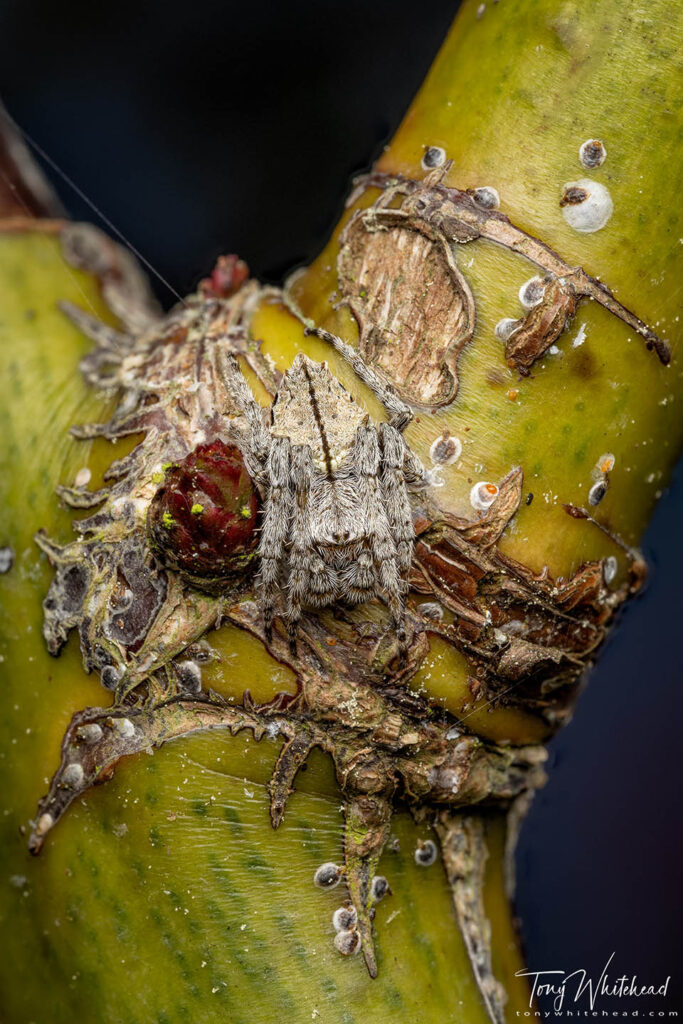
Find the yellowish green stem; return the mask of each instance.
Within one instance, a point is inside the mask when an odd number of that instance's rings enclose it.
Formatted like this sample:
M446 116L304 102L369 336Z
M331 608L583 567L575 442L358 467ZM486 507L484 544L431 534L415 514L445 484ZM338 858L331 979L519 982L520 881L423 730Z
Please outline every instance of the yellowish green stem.
M9 1024L30 1020L111 1022L320 1021L338 1024L456 1020L483 1023L486 1015L455 923L442 871L416 867L411 852L424 832L401 814L393 827L401 852L386 852L379 868L390 878L394 895L379 905L376 923L379 978L371 982L359 958L343 961L333 950L331 916L338 899L313 888L311 875L320 862L340 859L340 799L327 761L313 756L277 834L269 827L266 789L277 745L215 735L179 741L151 758L137 757L122 767L113 781L72 808L37 862L30 860L21 831L58 762L60 738L75 710L105 702L98 681L84 675L74 637L58 660L48 658L41 639L41 603L51 574L31 539L38 527L67 541L72 516L59 506L52 489L88 465L96 488L113 455L108 442L74 443L67 434L71 424L102 417L102 400L86 389L75 367L89 346L55 308L65 298L108 319L94 280L64 264L56 237L39 231L0 235L0 425L2 429L0 544L13 547L16 567L1 579L0 648L4 701L0 730L2 780L0 926L10 936L0 968L3 1011ZM520 315L517 291L537 268L487 241L460 246L455 256L476 297L476 334L459 360L460 392L451 408L417 416L407 435L426 462L430 443L446 428L464 442L461 461L443 469L442 504L470 517L469 491L476 480L500 481L513 466L523 466L526 493L532 493L503 539L503 551L538 571L566 577L586 560L614 555L624 576L628 562L622 549L593 525L567 516L563 503L585 506L594 463L607 451L617 460L596 517L631 546L637 542L679 449L681 429L676 293L681 211L675 196L673 62L681 19L668 3L529 1L488 5L479 19L476 2L466 2L423 88L379 166L417 178L425 146L442 146L454 162L446 183L462 188L493 185L509 218L609 285L621 301L672 343L674 361L665 369L632 331L593 302L582 304L571 329L523 380L507 366L493 327L503 317ZM472 704L465 656L437 642L412 684L464 717L480 735L518 743L543 737L546 725L531 713ZM211 638L222 659L206 672L205 683L236 702L248 686L257 702L294 687L294 678L255 642L231 626ZM527 1007L527 988L513 975L520 962L503 888L501 823L490 823L486 906L492 925L494 973L509 989L508 1018ZM357 334L349 311L332 309L339 228L319 258L296 283L293 293L307 315L353 342ZM259 311L253 328L280 369L300 350L328 361L351 388L353 376L283 308L269 303ZM602 231L581 236L566 225L558 203L564 183L588 176L609 186L614 215ZM602 167L587 173L578 162L578 146L591 136L603 139L608 155Z

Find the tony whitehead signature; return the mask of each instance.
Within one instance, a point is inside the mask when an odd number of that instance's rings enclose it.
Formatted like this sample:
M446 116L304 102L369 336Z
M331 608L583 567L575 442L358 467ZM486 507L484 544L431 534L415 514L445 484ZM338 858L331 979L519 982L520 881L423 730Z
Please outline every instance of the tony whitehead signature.
M591 1011L595 1009L598 997L621 997L666 996L670 980L670 976L660 985L641 985L636 974L630 977L623 975L613 980L608 976L608 969L616 954L612 952L599 977L595 979L590 977L585 969L579 969L570 973L560 970L533 971L525 969L516 972L516 976L528 977L532 979L532 991L529 1005L532 1006L535 999L542 996L554 997L552 1006L556 1013L563 1009L566 1000L575 1004L583 997L587 998Z

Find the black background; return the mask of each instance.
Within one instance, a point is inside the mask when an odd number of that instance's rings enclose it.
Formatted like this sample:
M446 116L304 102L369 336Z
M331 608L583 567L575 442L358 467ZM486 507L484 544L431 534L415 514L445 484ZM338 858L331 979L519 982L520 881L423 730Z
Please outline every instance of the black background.
M314 0L239 5L228 0L130 2L105 5L6 0L0 6L0 95L18 121L180 293L190 290L221 252L239 252L256 276L276 283L287 270L314 257L339 214L351 174L368 167L391 135L424 76L456 10L457 3L324 3ZM654 571L646 593L625 612L617 637L610 641L570 724L552 744L551 781L536 799L519 844L518 906L528 962L533 969L585 969L597 976L612 952L617 953L610 974L638 974L642 982L659 984L673 974L668 1010L679 1008L678 954L683 945L681 906L680 734L683 721L682 661L678 616L683 556L675 535L683 507L683 487L679 478L659 505L644 544ZM67 209L77 218L98 221L85 204L50 172ZM173 296L157 281L159 297L169 305Z

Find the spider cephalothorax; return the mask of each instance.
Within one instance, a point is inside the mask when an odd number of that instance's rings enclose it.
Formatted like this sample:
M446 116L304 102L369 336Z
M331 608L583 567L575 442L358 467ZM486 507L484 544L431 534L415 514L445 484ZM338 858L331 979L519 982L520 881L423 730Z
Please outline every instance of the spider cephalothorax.
M401 435L411 416L410 409L376 376L351 347L326 332L318 331L351 363L359 377L375 392L389 413L389 422L376 425L329 371L326 363L316 363L300 353L283 379L272 406L270 427L265 427L261 409L253 397L234 357L226 358L226 379L248 429L237 432L237 440L251 473L263 492L264 512L258 552L261 561L259 591L268 635L280 594L291 646L295 644L297 626L303 606L316 608L339 603L360 604L377 595L387 604L394 620L401 649L405 644L403 601L412 554L414 532L407 486L424 482L424 469Z

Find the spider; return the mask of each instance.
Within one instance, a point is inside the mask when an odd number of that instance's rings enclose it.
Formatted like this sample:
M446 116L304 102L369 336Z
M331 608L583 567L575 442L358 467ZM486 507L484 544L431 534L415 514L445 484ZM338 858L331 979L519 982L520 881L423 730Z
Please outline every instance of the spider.
M278 599L282 594L290 650L296 655L296 637L303 608L320 608L340 602L355 606L377 596L390 608L402 658L406 647L404 600L415 535L407 486L426 486L426 471L401 434L413 417L411 409L378 377L353 348L320 327L307 330L330 343L382 403L390 418L376 426L323 363L316 363L300 352L283 378L270 410L270 427L265 426L261 407L255 400L234 355L223 354L225 381L239 412L245 417L246 429L233 426L234 438L263 497L263 520L257 553L261 561L257 589L267 640L272 640L272 624Z

